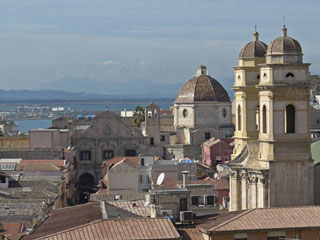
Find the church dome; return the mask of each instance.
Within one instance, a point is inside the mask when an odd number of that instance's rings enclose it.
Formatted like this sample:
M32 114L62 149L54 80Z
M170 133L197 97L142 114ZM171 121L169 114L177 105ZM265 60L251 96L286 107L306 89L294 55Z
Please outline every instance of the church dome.
M302 49L300 43L296 40L292 38L287 36L287 29L284 25L283 27L281 36L277 38L270 42L267 49L267 54L270 55L286 55L284 54L293 55L302 55Z
M259 33L257 32L256 31L253 35L253 41L250 42L245 45L241 50L239 56L239 58L250 58L265 57L267 46L268 45L259 40Z
M176 98L175 103L188 103L193 102L210 101L229 102L230 100L229 96L227 92L223 86L215 79L208 75L207 76L207 71L205 66L201 65L198 69L197 75L186 82L179 92Z

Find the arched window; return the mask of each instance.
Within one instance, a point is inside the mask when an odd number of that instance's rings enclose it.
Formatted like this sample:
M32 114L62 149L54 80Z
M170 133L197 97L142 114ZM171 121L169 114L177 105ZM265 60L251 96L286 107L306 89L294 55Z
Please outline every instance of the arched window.
M295 107L292 105L287 105L285 111L285 133L295 133Z
M266 107L264 104L262 111L262 122L263 120L262 124L263 126L262 125L263 129L262 128L263 132L263 133L267 133L267 118Z
M102 156L103 160L107 160L113 158L114 156L114 151L112 150L105 150L102 152Z
M286 78L292 77L293 78L294 78L294 74L290 72L286 74Z
M80 151L80 160L83 161L90 161L91 159L91 151L87 150L82 150L84 151Z
M242 106L238 105L238 119L237 123L238 127L238 131L241 131L242 128L241 127L242 122L241 121L242 114L241 111L241 107Z
M256 108L255 116L256 130L259 131L260 119L260 113L259 104Z

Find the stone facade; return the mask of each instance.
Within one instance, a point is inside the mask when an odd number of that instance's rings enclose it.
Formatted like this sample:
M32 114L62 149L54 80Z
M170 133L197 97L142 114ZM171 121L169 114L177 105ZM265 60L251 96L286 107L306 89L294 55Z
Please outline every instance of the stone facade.
M236 128L234 136L235 145L230 165L232 172L230 178L230 210L234 211L243 209L273 207L310 205L314 203L313 188L314 181L313 172L313 163L310 151L310 105L309 64L302 63L302 53L300 44L294 39L287 37L287 30L284 26L282 30L282 36L271 42L266 50L266 57L257 56L253 55L239 58L239 66L235 67L235 82L234 86L235 96L235 115ZM253 41L259 41L257 32Z
M97 184L98 180L101 179L101 165L105 160L113 158L115 156L137 156L140 152L140 147L144 145L144 138L138 128L130 128L125 125L116 113L110 111L106 111L96 116L91 125L85 130L78 130L74 131L71 137L71 144L76 147L77 151L78 167L78 172L79 182L82 174L90 174L94 180L93 185Z

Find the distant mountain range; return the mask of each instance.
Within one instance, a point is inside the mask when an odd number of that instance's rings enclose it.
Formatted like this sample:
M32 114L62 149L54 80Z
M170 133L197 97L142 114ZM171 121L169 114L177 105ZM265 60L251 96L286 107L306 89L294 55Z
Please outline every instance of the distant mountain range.
M54 100L61 101L86 100L107 100L111 101L124 100L151 99L149 100L164 99L174 99L185 82L162 84L144 80L133 80L125 82L111 82L107 83L97 82L85 79L60 79L60 80L43 84L36 90L0 90L0 101L4 102L13 101L50 101ZM233 93L231 90L232 80L227 78L223 79L219 79L228 92L231 98L233 98Z
M184 82L175 83L171 84L162 84L146 80L135 79L128 81L123 82L119 81L99 82L81 78L79 79L65 78L53 82L43 83L37 90L43 90L47 89L63 91L74 92L79 92L94 93L106 95L127 95L134 96L139 95L142 97L154 97L158 98L169 97L175 97L179 90L183 86Z

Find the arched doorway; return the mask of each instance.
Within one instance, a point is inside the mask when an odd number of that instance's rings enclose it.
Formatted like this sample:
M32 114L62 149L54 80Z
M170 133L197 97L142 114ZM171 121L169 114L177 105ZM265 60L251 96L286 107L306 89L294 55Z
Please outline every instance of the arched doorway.
M91 174L87 173L83 173L79 178L78 186L79 196L79 203L85 203L89 201L90 194L95 192L95 180L93 176Z

